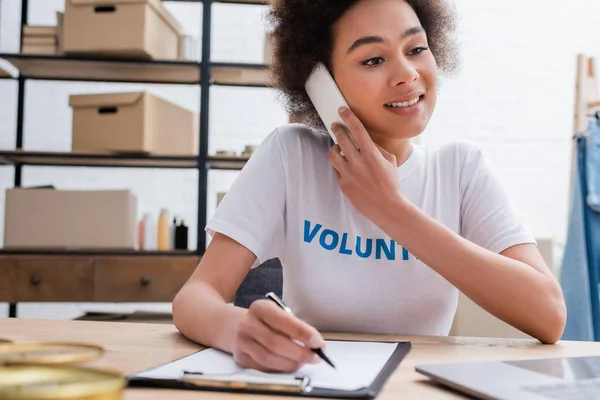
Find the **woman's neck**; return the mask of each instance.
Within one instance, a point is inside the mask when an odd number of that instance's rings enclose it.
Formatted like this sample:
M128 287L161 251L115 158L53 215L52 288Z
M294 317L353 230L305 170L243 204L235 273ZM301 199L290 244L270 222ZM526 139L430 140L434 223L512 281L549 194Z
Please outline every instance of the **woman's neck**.
M392 154L396 157L397 165L398 167L402 165L410 156L412 152L412 144L410 139L393 139L377 136L372 137L373 142L381 147L388 152Z

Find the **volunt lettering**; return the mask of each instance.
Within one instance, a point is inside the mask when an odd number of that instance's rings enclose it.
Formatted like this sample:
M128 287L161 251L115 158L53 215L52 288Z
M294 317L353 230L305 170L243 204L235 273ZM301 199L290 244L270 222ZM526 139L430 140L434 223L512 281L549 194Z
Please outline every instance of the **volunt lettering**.
M333 229L327 228L324 229L323 225L318 223L313 224L310 220L305 220L303 237L306 244L317 245L328 251L334 251L344 255L358 257L364 259L373 258L378 260L385 259L391 261L396 261L398 256L400 261L407 261L414 257L408 251L393 240L388 238L367 238L345 232L339 232Z

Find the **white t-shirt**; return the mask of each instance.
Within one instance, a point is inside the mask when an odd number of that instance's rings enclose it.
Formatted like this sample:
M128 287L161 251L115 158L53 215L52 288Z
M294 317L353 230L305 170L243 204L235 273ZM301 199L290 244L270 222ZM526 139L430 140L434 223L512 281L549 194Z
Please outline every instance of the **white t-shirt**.
M275 130L260 145L225 196L206 228L211 236L219 232L232 238L257 255L255 266L277 256L283 264L283 299L299 318L323 331L443 335L448 335L457 308L458 292L455 287L393 240L377 226L357 211L340 190L327 155L332 143L328 135L300 124L289 124ZM458 234L485 248L498 253L511 246L522 243L535 243L534 238L522 225L514 208L491 171L482 153L470 142L456 141L449 144L434 146L413 145L413 151L407 161L398 168L398 177L403 195L423 211ZM431 243L431 252L436 251L436 243Z

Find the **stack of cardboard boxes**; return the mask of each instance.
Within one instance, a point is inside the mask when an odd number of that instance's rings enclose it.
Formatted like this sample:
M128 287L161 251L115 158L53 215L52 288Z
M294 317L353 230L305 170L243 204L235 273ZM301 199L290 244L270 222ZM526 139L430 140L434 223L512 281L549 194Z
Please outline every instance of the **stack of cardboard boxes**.
M23 28L23 39L21 45L21 53L24 54L47 55L55 55L59 54L58 39L59 41L58 26L45 26L25 25Z
M84 94L70 96L70 105L73 109L72 151L135 152L168 155L196 155L198 147L198 115L152 94L143 91L134 93ZM160 0L66 0L65 7L63 39L63 49L66 55L81 55L113 58L177 60L184 49L182 28L173 16L165 9Z

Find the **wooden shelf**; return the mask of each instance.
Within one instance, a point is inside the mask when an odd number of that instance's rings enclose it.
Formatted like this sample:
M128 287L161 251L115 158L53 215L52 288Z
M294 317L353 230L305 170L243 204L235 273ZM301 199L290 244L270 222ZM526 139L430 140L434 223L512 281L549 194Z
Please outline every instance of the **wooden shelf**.
M195 62L175 61L150 61L126 59L105 59L78 57L12 54L0 53L0 58L9 62L18 69L21 76L27 79L69 81L92 81L179 84L200 84L200 64ZM272 87L269 75L269 66L264 64L230 63L211 63L211 72L210 83L214 85L252 87ZM13 79L10 75L6 79Z
M241 170L245 165L249 158L250 157L241 157L219 156L209 156L207 164L207 168L215 170Z
M195 156L167 156L136 154L92 153L58 152L12 150L14 151L0 151L0 164L15 165L13 164L47 166L77 166L100 167L147 168L164 168L193 169L199 166L198 158Z
M272 87L269 75L269 66L261 64L222 63L211 63L211 84L215 85L232 86L257 87Z
M48 152L36 151L0 151L0 165L10 165L51 166L90 167L149 168L186 169L195 169L199 167L199 161L197 157L141 155L127 155L91 153ZM207 162L207 168L212 169L235 170L241 170L249 159L248 157L233 157L209 156Z
M9 72L5 70L0 66L0 79L13 79L12 75Z
M213 0L213 3L218 3L241 4L249 4L264 5L268 5L270 2L270 0ZM164 2L184 2L197 3L201 3L204 1L202 0L161 0Z
M214 0L214 2L224 3L233 4L245 4L264 5L268 5L270 2L270 0Z
M80 256L121 257L154 257L177 256L198 257L198 252L186 250L156 251L134 250L114 250L92 249L80 249L76 250L54 249L23 248L0 248L0 256L16 255L23 256L50 256L57 257Z
M0 52L0 58L9 62L17 68L22 76L27 79L77 81L96 81L150 83L183 84L200 84L200 64L195 62L181 61L168 61L121 59L102 59L85 57L9 54Z
M200 84L200 64L195 62L175 61L151 61L124 59L105 59L77 57L12 54L0 53L0 58L9 62L18 69L21 76L27 79L67 81L85 81L184 84ZM214 85L251 87L272 87L269 75L269 66L261 64L229 63L211 63L211 72L210 83ZM6 79L14 79L9 75Z
M195 169L199 167L199 159L194 156L170 156L100 153L49 152L41 151L8 150L0 150L0 165L10 165L51 166L90 167L149 168L186 169ZM242 157L218 156L214 155L208 157L207 168L211 169L232 170L241 170L250 157Z

